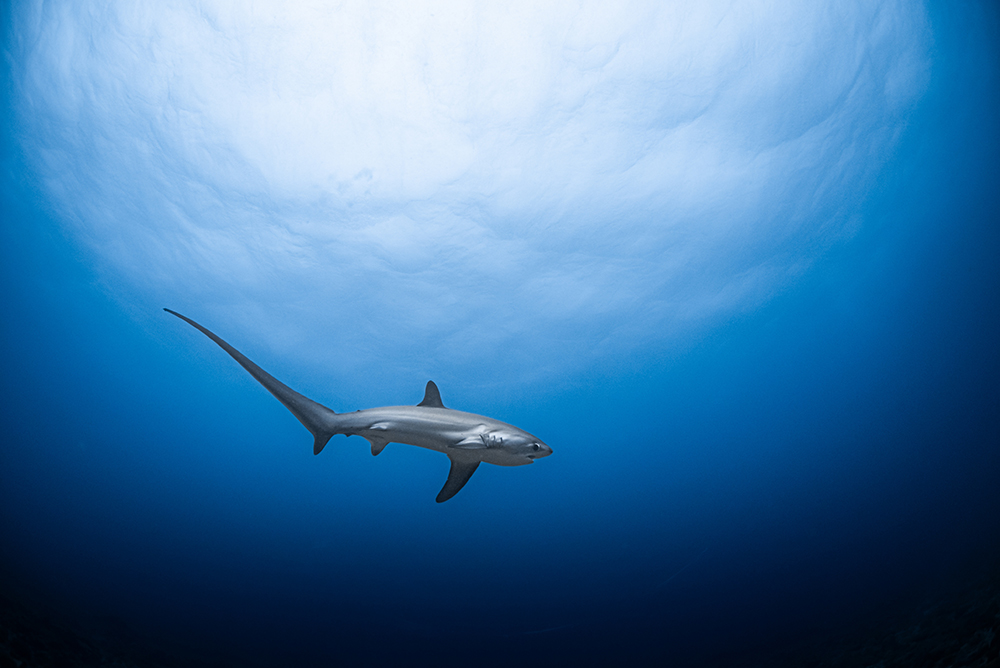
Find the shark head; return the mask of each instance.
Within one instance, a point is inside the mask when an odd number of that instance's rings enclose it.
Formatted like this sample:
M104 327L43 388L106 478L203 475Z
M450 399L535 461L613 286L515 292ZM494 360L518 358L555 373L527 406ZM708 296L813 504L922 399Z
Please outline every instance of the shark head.
M483 445L488 449L494 451L496 459L504 460L504 465L513 466L533 463L536 460L552 454L552 449L538 438L526 432L516 429L508 430L494 430L480 434L479 437Z
M532 442L527 444L525 456L530 460L534 461L534 460L548 456L552 454L552 448L539 439L534 439Z

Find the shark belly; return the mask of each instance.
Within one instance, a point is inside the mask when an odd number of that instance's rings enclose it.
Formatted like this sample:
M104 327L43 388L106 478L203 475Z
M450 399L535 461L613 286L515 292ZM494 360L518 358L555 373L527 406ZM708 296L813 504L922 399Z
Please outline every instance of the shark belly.
M500 451L492 448L463 449L458 446L464 442L477 442L480 436L500 428L515 429L510 425L484 416L448 409L423 408L407 406L367 409L344 415L344 428L340 433L361 436L370 442L373 455L379 454L388 443L397 443L419 447L443 453L451 459L489 463L500 466L515 466L530 463L530 460L513 462Z
M343 416L342 434L361 436L372 443L373 452L390 442L405 444L432 450L451 455L455 452L449 448L472 435L486 430L488 418L453 411L403 406L361 410Z

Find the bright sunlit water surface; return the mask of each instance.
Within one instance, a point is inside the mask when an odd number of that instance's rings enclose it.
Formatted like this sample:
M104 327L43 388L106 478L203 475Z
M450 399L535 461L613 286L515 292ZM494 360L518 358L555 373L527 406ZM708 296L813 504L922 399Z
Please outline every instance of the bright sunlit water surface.
M992 2L474 3L14 2L3 6L2 261L4 301L0 475L1 593L90 638L115 637L197 665L764 665L837 629L857 629L914 608L928 592L973 581L1000 561L1000 334L998 132L999 11ZM495 417L538 435L555 453L525 468L482 467L454 500L435 504L449 463L441 454L393 443L376 459L361 438L336 436L318 457L306 429L221 350L162 306L199 320L290 387L337 411L417 403L432 378L449 407Z

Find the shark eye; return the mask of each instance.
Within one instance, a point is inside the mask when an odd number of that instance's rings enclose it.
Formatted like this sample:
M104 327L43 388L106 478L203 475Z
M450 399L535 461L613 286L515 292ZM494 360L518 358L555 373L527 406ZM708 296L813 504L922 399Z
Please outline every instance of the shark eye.
M533 442L532 447L534 451L538 451L540 446L539 445L538 443L534 443Z

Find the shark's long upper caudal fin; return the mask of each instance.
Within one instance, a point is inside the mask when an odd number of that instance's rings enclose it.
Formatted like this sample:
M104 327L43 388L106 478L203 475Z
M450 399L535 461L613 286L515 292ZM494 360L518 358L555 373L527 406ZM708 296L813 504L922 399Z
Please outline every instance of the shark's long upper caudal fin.
M336 412L302 395L280 382L215 334L196 322L172 310L163 308L167 312L185 321L206 335L230 355L289 410L314 436L314 454L319 454L331 437L336 433Z

